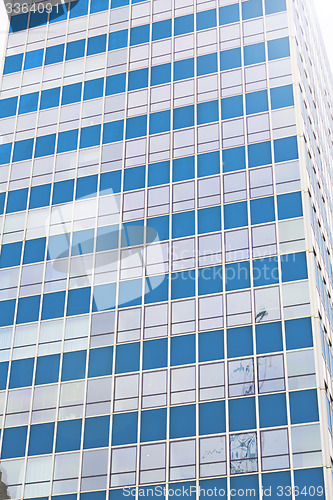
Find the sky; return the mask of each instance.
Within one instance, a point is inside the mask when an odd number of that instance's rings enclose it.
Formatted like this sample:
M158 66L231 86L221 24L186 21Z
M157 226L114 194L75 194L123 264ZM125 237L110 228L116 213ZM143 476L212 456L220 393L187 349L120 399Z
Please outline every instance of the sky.
M333 74L333 8L333 0L312 0L315 4L320 24L332 70ZM5 35L7 28L7 18L4 6L3 0L0 0L0 71L1 69L1 64L2 60L5 41L6 38Z

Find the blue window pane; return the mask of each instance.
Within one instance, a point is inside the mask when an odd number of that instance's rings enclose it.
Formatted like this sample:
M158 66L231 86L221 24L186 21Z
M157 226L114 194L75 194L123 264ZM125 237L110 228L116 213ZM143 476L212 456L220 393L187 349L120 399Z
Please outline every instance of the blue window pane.
M103 311L107 310L111 310L115 308L116 298L116 286L115 282L110 284L102 285L94 287L93 302L92 308L93 312Z
M193 297L195 294L195 270L190 271L184 271L171 274L171 298L174 300L189 297Z
M224 357L224 334L222 330L216 331L199 333L199 362L211 361L225 358Z
M268 110L268 99L267 90L261 90L263 91L254 92L246 94L246 110L247 114L251 114L263 112Z
M224 120L233 118L238 117L243 115L243 97L241 96L232 96L234 97L230 97L222 99L221 101L222 119Z
M178 129L193 126L194 124L194 105L189 105L191 106L187 106L179 108L174 109L173 118L173 129Z
M119 171L108 172L100 175L100 195L116 193L120 192L121 180L121 171L117 170Z
M104 447L108 446L109 442L109 438L110 416L98 416L100 417L89 418L85 419L85 424L84 437L83 448L86 449Z
M246 475L242 476L230 477L230 491L251 491L251 495L253 495L253 498L259 498L259 486L258 475ZM256 447L256 443L252 440L251 444ZM250 443L247 443L248 447Z
M201 403L199 406L199 434L201 435L222 433L226 431L225 410L225 401L215 401L217 402Z
M235 49L231 49L220 52L220 61L221 69L222 71L241 67L242 63L241 62L241 49L239 48L233 48Z
M76 195L76 199L88 198L96 196L97 190L98 176L96 175L90 175L92 176L82 177L77 180Z
M97 234L96 251L100 252L101 251L114 249L118 247L119 233L119 227L116 225L110 226L102 227L97 229Z
M24 188L17 190L13 191L9 191L7 199L6 213L12 213L17 211L21 211L26 209L27 204L28 188Z
M18 141L14 143L13 162L16 162L26 160L32 158L34 140L32 139L28 139L24 140Z
M65 296L65 292L61 291L61 292L48 293L43 295L43 299L42 314L41 319L43 320L56 318L64 316Z
M291 424L300 424L310 422L314 422L319 421L317 392L315 388L310 390L306 390L300 391L290 392L290 408Z
M73 233L72 247L71 251L72 255L82 255L87 253L91 253L93 251L94 243L94 229L87 230L77 231Z
M145 279L145 303L151 303L163 301L168 299L169 281L169 275L159 275L157 276L153 276ZM150 228L149 231L154 235L155 231ZM159 237L156 232L156 238Z
M140 434L141 442L146 442L166 439L167 412L167 408L161 408L157 409L144 411L141 414L141 430Z
M8 371L9 362L8 361L6 362L1 362L0 365L0 390L5 390L7 385Z
M240 19L239 9L239 5L237 4L231 4L233 5L229 5L222 7L219 8L219 24L222 25L238 22Z
M22 248L22 242L15 242L13 243L3 244L1 248L0 259L0 268L5 268L20 265Z
M37 110L39 97L39 92L29 94L21 95L18 113L21 114L32 112Z
M282 282L294 281L298 280L307 279L308 275L307 271L307 267L306 252L297 253L286 255L281 256L281 257Z
M37 137L36 141L35 152L35 156L36 158L46 156L53 155L55 151L55 148L56 134L52 134L45 136Z
M64 353L63 358L62 370L61 379L62 381L66 381L78 379L81 379L85 377L86 367L86 351L76 351Z
M172 23L171 19L167 19L162 21L156 22L152 24L152 40L154 41L166 38L171 37L172 33Z
M71 420L59 421L57 426L56 443L55 452L64 452L76 450L80 450L81 436L82 422L81 418L76 420Z
M39 317L40 301L40 296L23 297L19 298L18 303L17 317L16 320L17 324L26 323L31 322L38 321Z
M159 240L162 241L169 239L169 216L164 216L160 217L155 217L147 219L147 228L152 229L154 230L152 234L154 235L156 230L156 232ZM148 233L147 242L148 243L152 241L149 239L149 235ZM153 242L155 240L155 236L154 238Z
M89 80L91 81L86 81L84 85L84 91L83 100L87 100L96 98L101 97L103 96L104 86L104 78L98 78L100 79Z
M113 50L126 47L128 44L128 31L129 30L126 29L118 31L109 34L109 50Z
M34 68L42 66L44 54L44 50L42 49L41 49L33 51L27 52L25 57L24 68L25 70Z
M123 92L125 91L126 83L126 75L127 74L124 73L120 74L114 75L107 77L106 82L106 95L111 95Z
M285 321L286 341L287 350L299 349L304 348L313 347L313 338L312 331L311 318L302 318L298 319Z
M297 136L292 136L294 137L290 137L274 140L274 148L275 162L282 162L297 159L298 157L298 153Z
M5 326L12 325L14 321L14 319L16 300L14 299L12 300L5 300L0 302L0 326Z
M80 39L82 40L77 40L72 42L68 42L66 48L66 60L70 60L82 57L84 57L85 51L86 40L84 39Z
M250 287L250 266L248 261L241 262L229 264L225 265L226 283L226 290L229 291L241 289Z
M146 304L159 302L164 301L168 299L169 281L169 275L159 275L145 279L145 285L144 300ZM151 227L147 230L151 232Z
M81 128L80 144L79 148L85 148L99 145L100 143L101 129L101 125L95 125L93 126Z
M5 59L3 74L7 74L15 72L21 71L23 62L23 54L16 54L18 55L8 56Z
M194 59L193 58L174 62L174 81L182 80L183 79L190 78L194 76Z
M137 189L143 188L145 185L145 166L138 166L140 167L129 168L131 169L126 169L124 173L124 191L132 190Z
M196 29L198 30L202 30L207 29L213 27L215 27L217 23L216 20L216 9L196 13Z
M145 341L143 344L143 370L159 368L167 366L167 355L168 339L155 339L157 340Z
M197 173L199 177L207 176L220 173L220 155L218 151L214 152L201 154L197 156Z
M129 4L129 0L111 0L111 9L114 8L121 7Z
M126 139L130 139L147 135L147 115L142 115L144 116L141 116L130 118L126 120Z
M170 163L168 160L163 162L156 163L148 165L148 187L165 184L170 182Z
M273 60L290 56L290 51L289 40L286 36L285 38L282 38L268 41L268 58L269 60Z
M0 119L15 115L16 113L17 107L18 97L10 97L12 98L2 99L0 101ZM21 98L22 99L23 95Z
M286 86L278 87L271 89L271 105L272 109L277 109L294 105L293 87L292 85L288 85Z
M186 157L173 160L172 178L173 182L176 182L188 179L194 178L195 174L195 159L192 155L191 157Z
M151 84L152 86L157 85L161 85L159 84L170 82L171 80L171 64L169 63L151 67Z
M87 52L87 56L88 56L100 53L105 51L106 49L106 40L107 42L106 34L102 34L104 35L100 35L93 37L88 38Z
M65 203L73 200L74 184L74 179L63 181L62 181L54 183L53 191L52 204L56 204Z
M116 352L116 373L123 373L135 371L139 371L140 361L140 343L131 343L127 344L117 345Z
M325 490L324 477L323 472L323 468L313 468L311 469L303 469L294 471L295 485L295 490L297 487L299 491L309 491L311 488L311 492L313 492L313 488L311 486L315 485L317 489L318 494L312 498L318 500L325 499L325 494L321 496L321 491L324 492ZM319 490L321 486L322 490Z
M291 482L290 471L284 472L266 473L262 475L263 488L268 492L272 487L272 491L278 491L278 487L282 487L284 491L288 491L287 487L291 489Z
M30 431L28 451L28 456L48 454L52 452L53 448L54 430L54 422L50 423L46 423L31 426Z
M10 143L6 144L0 145L0 165L5 165L3 164L9 163L11 155L12 145L13 144Z
M254 429L256 426L255 401L255 399L251 397L246 398L230 399L229 402L229 427L231 431L238 431L250 429Z
M252 327L248 326L243 327L235 328L227 330L227 346L228 358L244 356L253 354L253 350Z
M271 164L272 162L271 141L266 141L268 142L264 142L248 145L249 164L250 169L251 168L259 166Z
M166 111L161 111L150 115L149 133L154 134L169 131L170 129L170 111L168 110Z
M113 415L112 436L112 446L129 444L137 442L137 435L138 417L137 412L128 413L116 414Z
M70 131L60 132L58 135L58 140L57 153L61 153L69 151L72 151L77 149L78 136L78 130L68 130Z
M195 335L185 335L181 336L171 337L171 365L175 366L194 363L196 355L195 352L196 351L195 344Z
M267 197L251 200L250 204L251 214L251 224L259 224L273 221L275 220L275 216L274 197Z
M32 385L33 372L34 366L34 358L26 358L28 359L13 360L11 366L10 376L9 383L9 388L11 389L30 386Z
M256 348L258 354L262 354L272 352L283 351L282 331L282 327L280 322L275 322L273 323L257 324L255 328L256 332Z
M40 108L41 110L50 108L55 107L59 105L60 97L60 87L56 88L54 88L42 91L41 94Z
M210 267L198 269L198 294L203 295L222 292L223 291L222 270L222 266L214 266Z
M102 376L111 375L112 371L113 347L103 347L105 348L92 349L90 350L89 359L88 373L88 377L95 377Z
M138 26L131 29L130 34L130 44L131 46L140 44L145 43L149 41L150 29L150 25L144 25L142 26Z
M272 14L286 10L286 0L265 0L265 11L266 15Z
M64 3L66 4L57 4L57 5L53 7L52 11L50 14L49 22L51 23L66 20L67 18L68 13L68 9L69 3Z
M19 31L24 30L28 27L28 19L29 13L23 13L25 14L13 15L11 16L10 21L10 28L9 32L15 32Z
M262 41L262 43L252 44L254 45L249 45L244 47L244 59L245 65L250 65L259 63L265 61L265 45Z
M123 119L118 121L110 122L104 124L103 133L103 144L115 142L120 141L123 139L124 127L124 123Z
M46 50L45 55L45 65L54 64L63 61L64 55L64 44L60 44L62 45L57 45L52 47L48 47Z
M285 394L270 394L272 395L259 396L259 415L260 427L273 427L278 426L287 425L287 416L286 399Z
M196 433L196 409L195 405L188 405L186 406L178 406L170 408L170 438L177 438L194 436Z
M253 283L255 287L260 286L266 286L266 285L278 283L279 279L278 262L277 257L269 257L269 258L254 260L253 263Z
M278 212L278 216L279 220L282 220L290 218L299 217L303 215L302 204L302 198L300 192L296 192L294 193L288 193L283 195L279 195L277 198Z
M203 209L198 210L198 233L201 234L216 231L221 231L221 210L220 205L216 207L211 207Z
M68 294L67 313L68 316L82 314L89 312L90 306L90 299L91 291L90 287L83 288L70 290L69 290Z
M188 212L178 213L172 215L172 238L176 238L189 236L195 234L195 213L192 211Z
M218 121L219 118L218 101L209 101L211 102L201 103L197 105L197 121L198 125Z
M24 457L25 453L27 434L27 426L20 427L16 427L8 428L4 429L3 434L3 439L1 455L1 459L6 459L18 457Z
M76 1L71 1L70 8L70 18L74 18L82 16L87 14L88 10L88 0L74 0Z
M209 54L197 57L197 75L199 76L207 74L216 72L217 70L217 54L213 53L215 54Z
M242 12L243 20L249 19L262 16L263 15L262 4L262 0L247 0L249 1L242 2Z
M236 203L228 204L224 206L224 221L225 229L230 229L245 226L249 225L248 224L247 206L246 202L240 202Z
M36 385L47 384L58 382L59 376L60 354L52 354L54 355L42 356L37 358L35 382Z
M223 164L223 172L228 172L245 169L246 165L245 150L244 146L228 149L223 150L222 154Z
M188 15L182 16L175 18L174 23L174 35L176 36L195 31L194 30L194 17L193 13Z
M76 84L66 85L64 86L62 92L62 100L61 104L64 105L73 103L78 102L81 100L82 88L82 83L74 83Z
M141 69L129 72L128 89L130 91L142 88L144 88L148 86L148 68L143 68L145 69Z

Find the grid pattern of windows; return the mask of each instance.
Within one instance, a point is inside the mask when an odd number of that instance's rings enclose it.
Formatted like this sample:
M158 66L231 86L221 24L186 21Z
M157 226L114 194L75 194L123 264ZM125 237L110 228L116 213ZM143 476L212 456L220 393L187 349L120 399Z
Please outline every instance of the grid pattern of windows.
M298 123L302 96L295 73L296 43L291 35L292 11L284 0L75 0L38 11L16 13L11 17L0 95L0 425L0 477L8 498L19 500L120 500L126 490L131 497L153 488L153 496L177 495L178 488L199 487L208 492L215 488L232 497L251 487L259 500L270 487L273 497L287 498L303 490L312 497L325 498L324 469L328 467L321 431L323 390L318 368L319 318L312 292L316 281L329 323L320 314L322 346L328 373L332 373L332 350L327 326L333 323L329 279L333 277L330 257L320 259L331 236L324 235L320 218L325 212L306 189L303 131ZM333 402L327 389L327 416L332 434ZM314 254L308 243L308 217L317 243Z

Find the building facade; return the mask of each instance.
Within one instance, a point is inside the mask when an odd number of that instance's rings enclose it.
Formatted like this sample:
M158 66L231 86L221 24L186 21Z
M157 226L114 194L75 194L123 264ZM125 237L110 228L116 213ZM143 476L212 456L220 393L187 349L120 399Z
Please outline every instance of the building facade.
M332 499L333 349L333 235L333 109L332 80L310 0L76 0L69 3L6 4L10 17L0 96L0 213L1 241L0 266L0 498L22 500L120 500L126 497L309 498Z

